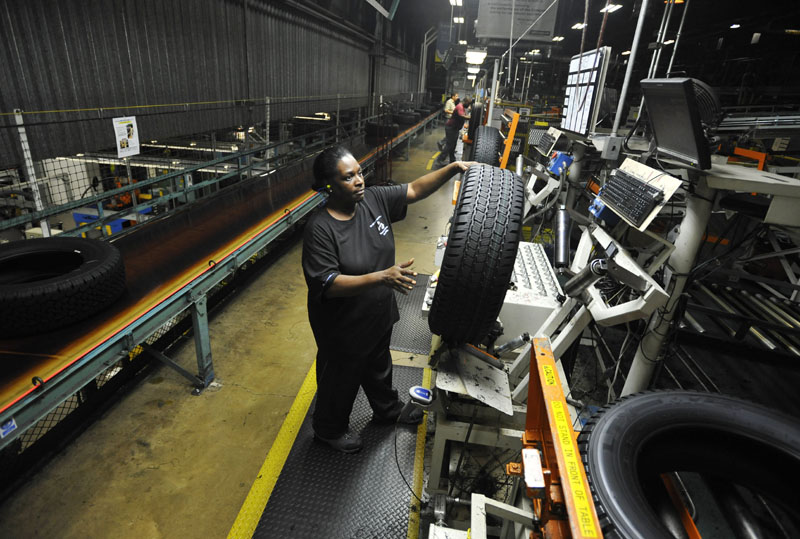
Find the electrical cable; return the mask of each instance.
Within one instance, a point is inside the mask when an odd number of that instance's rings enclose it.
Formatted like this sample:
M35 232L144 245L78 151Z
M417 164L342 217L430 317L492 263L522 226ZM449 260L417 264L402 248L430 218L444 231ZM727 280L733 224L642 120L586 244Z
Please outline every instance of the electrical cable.
M397 435L398 423L395 423L394 428L394 455L397 468L398 472L411 493L420 503L420 508L427 504L421 500L419 496L415 493L413 489L406 479L401 470L398 457L397 448Z

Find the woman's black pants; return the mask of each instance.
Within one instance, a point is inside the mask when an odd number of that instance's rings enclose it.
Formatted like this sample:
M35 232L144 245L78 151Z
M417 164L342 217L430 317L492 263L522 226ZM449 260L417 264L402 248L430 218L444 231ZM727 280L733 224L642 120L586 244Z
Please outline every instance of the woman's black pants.
M342 354L337 350L318 350L316 366L317 386L317 398L312 423L315 433L324 438L335 439L345 433L348 427L350 415L360 386L362 386L375 415L384 418L390 418L398 415L403 405L399 400L397 391L392 387L392 362L389 348L391 328L372 349L355 355Z

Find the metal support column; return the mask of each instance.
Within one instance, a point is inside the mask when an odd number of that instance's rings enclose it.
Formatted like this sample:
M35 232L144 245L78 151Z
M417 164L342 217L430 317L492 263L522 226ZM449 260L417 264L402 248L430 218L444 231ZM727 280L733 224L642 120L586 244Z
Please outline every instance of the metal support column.
M194 301L192 311L192 318L194 339L197 359L199 378L203 388L207 387L214 380L215 376L213 367L208 324L207 301L207 296L204 294ZM199 389L194 392L198 395L203 389Z
M31 187L34 198L35 209L38 211L44 210L44 205L39 185L36 179L35 171L29 144L24 124L22 112L20 109L15 109L15 118L18 128L18 134L24 162L24 166L28 182ZM43 237L51 237L50 225L46 219L42 219L39 223Z
M658 310L652 314L646 331L637 350L621 394L623 396L642 391L649 386L656 364L663 359L663 345L670 331L676 308L703 240L703 236L709 219L716 190L709 188L704 175L697 182L694 196L690 196L687 202L686 214L680 225L680 231L675 243L675 249L669 259L669 266L674 274L669 292L670 296L663 310Z

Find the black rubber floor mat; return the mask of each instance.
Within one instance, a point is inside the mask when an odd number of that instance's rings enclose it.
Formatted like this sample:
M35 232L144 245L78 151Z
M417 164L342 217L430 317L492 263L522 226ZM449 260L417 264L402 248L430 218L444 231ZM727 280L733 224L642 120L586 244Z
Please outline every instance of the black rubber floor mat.
M313 440L311 417L315 403L310 407L253 536L257 538L342 538L406 538L411 494L400 475L395 460L395 425L376 425L370 421L372 413L363 391L359 391L350 422L351 429L360 433L364 446L358 454L343 454ZM397 455L402 474L408 482L412 482L417 427L397 425ZM421 384L423 371L417 368L394 366L393 383L403 400L407 399L409 386Z
M390 348L393 350L423 355L429 355L432 335L429 329L427 317L423 316L421 309L430 275L419 274L416 279L417 283L408 295L395 292L398 304L400 319L394 326L390 344Z

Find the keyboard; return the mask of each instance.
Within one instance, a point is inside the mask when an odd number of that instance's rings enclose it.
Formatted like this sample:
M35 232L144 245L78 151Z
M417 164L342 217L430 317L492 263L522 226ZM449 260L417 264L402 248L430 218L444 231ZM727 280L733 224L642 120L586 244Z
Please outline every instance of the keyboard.
M608 178L605 184L598 193L600 200L617 214L634 224L638 229L654 209L664 198L664 194L662 190L618 168L613 175Z

